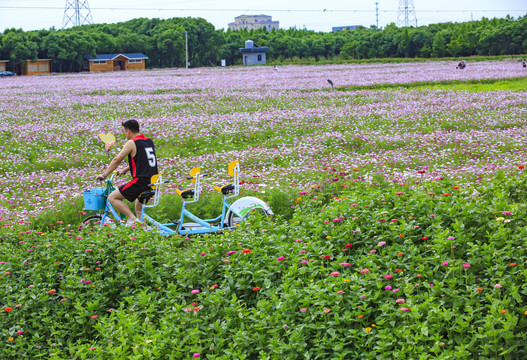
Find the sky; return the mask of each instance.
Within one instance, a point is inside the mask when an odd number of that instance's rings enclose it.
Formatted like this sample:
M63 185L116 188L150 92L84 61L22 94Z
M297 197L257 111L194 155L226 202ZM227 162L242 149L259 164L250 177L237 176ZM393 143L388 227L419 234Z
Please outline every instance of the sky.
M267 0L258 2L245 0L195 0L189 1L167 0L119 0L79 0L89 4L94 23L111 23L120 22L140 17L155 18L186 17L201 17L212 23L216 29L227 29L228 23L234 21L234 17L244 14L249 15L262 14L269 15L279 22L281 28L293 28L330 32L333 26L362 25L368 27L376 24L376 2L378 2L378 25L383 27L392 22L397 22L399 0L327 0L321 1L291 0ZM463 22L483 18L504 17L509 14L515 18L527 15L527 0L445 0L437 1L413 0L418 25L442 22ZM0 31L11 27L27 30L48 29L52 27L62 29L64 10L67 0L0 0Z

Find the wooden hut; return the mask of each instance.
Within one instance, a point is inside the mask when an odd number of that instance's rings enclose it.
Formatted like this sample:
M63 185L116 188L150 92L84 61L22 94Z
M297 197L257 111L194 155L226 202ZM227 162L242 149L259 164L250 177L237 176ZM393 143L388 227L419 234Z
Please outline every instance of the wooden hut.
M23 75L36 75L50 73L51 71L51 59L37 59L37 61L35 61L27 60L25 64L23 64L21 71L22 76Z
M7 70L7 63L10 61L6 60L0 60L0 72L8 71Z
M95 57L89 56L87 57L88 65L88 70L92 72L106 72L110 71L133 70L144 70L146 67L146 62L147 56L141 53L132 53L128 54L100 54Z

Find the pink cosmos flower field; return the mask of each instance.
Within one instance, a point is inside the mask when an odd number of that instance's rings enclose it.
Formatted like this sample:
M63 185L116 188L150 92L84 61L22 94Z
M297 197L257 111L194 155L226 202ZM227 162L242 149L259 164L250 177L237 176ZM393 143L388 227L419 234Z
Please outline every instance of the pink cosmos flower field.
M476 92L426 89L417 87L413 89L367 90L369 85L516 78L527 75L515 61L469 63L466 70L456 70L454 61L403 64L359 64L312 66L282 66L277 73L270 67L250 67L153 70L138 72L68 74L1 79L0 98L0 128L5 140L0 146L2 157L0 164L0 217L26 218L57 207L81 195L83 189L96 187L95 178L110 161L98 134L112 132L118 140L109 155L113 157L124 143L120 124L123 119L134 118L139 119L144 134L153 138L156 144L160 170L171 183L165 191L187 185L184 177L192 167L199 166L212 175L207 181L207 188L227 178L226 164L235 158L241 161L243 188L260 192L275 189L301 191L307 187L353 174L364 179L381 177L394 182L424 181L442 177L456 178L460 185L469 185L490 179L498 171L511 171L525 161L524 129L526 125L527 91L498 91ZM331 90L328 79L335 83L335 91Z

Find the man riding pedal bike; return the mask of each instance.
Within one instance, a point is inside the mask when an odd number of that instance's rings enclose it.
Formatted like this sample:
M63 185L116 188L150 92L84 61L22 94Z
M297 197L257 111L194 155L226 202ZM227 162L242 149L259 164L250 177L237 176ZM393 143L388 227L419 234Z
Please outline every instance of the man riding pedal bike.
M126 216L129 224L140 220L138 219L141 215L143 204L137 199L141 193L150 189L151 180L152 176L158 174L157 163L154 144L152 140L139 133L139 123L133 119L122 121L123 131L127 141L120 153L111 161L104 173L96 178L99 182L105 180L120 164L127 155L129 166L116 173L120 175L131 171L132 179L131 181L115 190L108 196L108 200L115 209ZM123 202L124 198L132 203L135 199L135 208L136 216L131 212L128 206Z

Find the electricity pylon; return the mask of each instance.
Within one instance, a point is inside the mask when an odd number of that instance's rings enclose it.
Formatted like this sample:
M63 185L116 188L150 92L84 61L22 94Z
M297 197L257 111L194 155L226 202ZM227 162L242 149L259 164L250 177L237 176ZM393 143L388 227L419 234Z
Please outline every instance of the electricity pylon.
M67 0L64 12L63 23L62 28L64 29L69 25L74 26L78 26L86 24L93 24L93 21L89 5L87 0Z
M397 23L398 27L408 27L414 25L414 23L417 28L417 20L415 11L414 0L399 0Z

